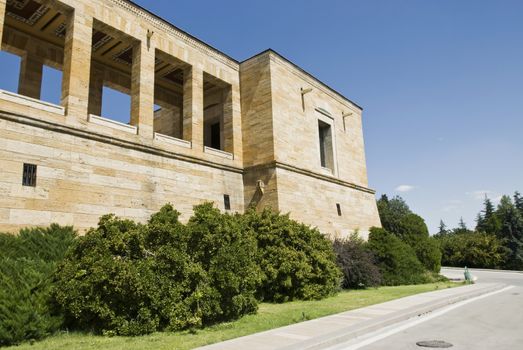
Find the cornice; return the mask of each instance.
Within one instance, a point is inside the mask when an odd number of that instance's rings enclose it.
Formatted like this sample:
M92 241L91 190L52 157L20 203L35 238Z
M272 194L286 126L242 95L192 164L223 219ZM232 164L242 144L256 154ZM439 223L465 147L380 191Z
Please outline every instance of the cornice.
M110 0L115 4L125 10L130 12L139 17L146 20L157 28L165 31L180 39L192 47L198 50L203 54L211 56L219 61L236 70L239 70L239 62L215 48L207 44L172 24L142 7L129 0Z

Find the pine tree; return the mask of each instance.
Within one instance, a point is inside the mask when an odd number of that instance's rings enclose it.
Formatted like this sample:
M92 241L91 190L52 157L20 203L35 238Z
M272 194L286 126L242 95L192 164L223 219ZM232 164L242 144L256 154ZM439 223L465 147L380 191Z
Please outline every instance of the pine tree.
M460 217L460 219L458 223L458 227L452 230L452 233L455 234L462 234L471 232L468 228L462 217Z
M485 195L484 208L477 218L478 222L476 228L477 231L484 232L490 234L497 234L501 228L501 223L499 219L496 214L495 208L491 200Z
M505 268L513 269L523 269L523 216L508 196L503 196L501 199L494 217L499 218L500 226L498 233L499 237L505 240L506 246L510 251Z
M444 235L448 233L447 226L443 221L444 220L440 220L438 235Z
M523 198L519 192L517 190L514 194L513 199L514 197L514 203L515 207L519 210L520 213L523 217Z

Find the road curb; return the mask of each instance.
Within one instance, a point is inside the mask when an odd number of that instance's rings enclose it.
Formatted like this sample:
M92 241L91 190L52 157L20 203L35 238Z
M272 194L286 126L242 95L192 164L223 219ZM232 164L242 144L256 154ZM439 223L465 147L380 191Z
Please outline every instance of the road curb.
M338 344L346 342L357 337L380 329L387 326L407 320L468 299L499 290L507 286L504 284L489 284L481 288L477 288L471 291L467 291L445 299L432 301L397 312L389 316L385 316L381 318L367 321L355 326L349 326L345 328L297 343L284 347L279 348L279 350L319 350L334 346Z
M523 271L515 270L507 270L495 269L475 268L468 268L469 270L474 271L493 272L511 273L518 274L523 274ZM461 267L452 267L442 266L441 269L457 270L462 271L465 269Z

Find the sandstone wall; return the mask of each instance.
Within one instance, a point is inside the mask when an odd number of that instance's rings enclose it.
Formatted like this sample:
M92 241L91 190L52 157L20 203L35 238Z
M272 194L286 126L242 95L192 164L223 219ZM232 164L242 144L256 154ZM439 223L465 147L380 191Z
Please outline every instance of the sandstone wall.
M181 212L183 222L190 217L193 205L206 201L214 201L219 208L223 209L223 194L229 194L231 199L231 210L242 212L244 208L242 174L238 171L228 170L215 164L206 165L177 158L175 154L155 154L153 149L140 150L140 148L124 147L91 139L95 135L87 133L75 135L49 125L45 128L28 125L23 117L16 123L12 117L0 114L0 168L2 172L0 179L0 231L15 231L22 227L44 225L55 222L65 225L73 225L82 231L97 224L99 216L110 213L140 221L144 221L164 204L170 202ZM22 186L22 171L24 162L38 165L37 187Z

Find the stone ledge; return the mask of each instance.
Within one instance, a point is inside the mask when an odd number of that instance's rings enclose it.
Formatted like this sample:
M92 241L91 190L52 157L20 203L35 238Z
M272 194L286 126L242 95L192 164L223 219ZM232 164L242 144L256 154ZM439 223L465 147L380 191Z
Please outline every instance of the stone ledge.
M273 168L278 168L290 171L296 173L308 176L333 183L343 186L355 189L366 193L375 194L375 190L362 186L355 184L330 176L315 172L305 169L301 168L285 163L277 161L272 161L267 163L244 168L244 173L251 171Z
M184 161L235 173L243 174L243 169L232 165L226 165L188 155L173 152L156 147L153 147L139 143L97 133L89 130L81 129L44 120L13 112L0 111L0 120L5 120L51 131L100 142L113 145L168 158Z
M192 147L192 142L181 139L155 132L154 135L154 139L157 141L163 142L167 143L186 148L191 149Z
M204 146L204 153L210 154L219 157L228 159L233 160L234 158L233 154L231 153L216 149L210 147Z
M116 121L106 118L91 114L89 114L88 121L94 124L112 128L118 130L136 135L137 133L137 127L135 126L129 125Z
M15 93L3 90L0 90L0 99L6 100L30 107L49 112L58 114L64 116L65 114L65 108L61 106L29 97L25 96Z

